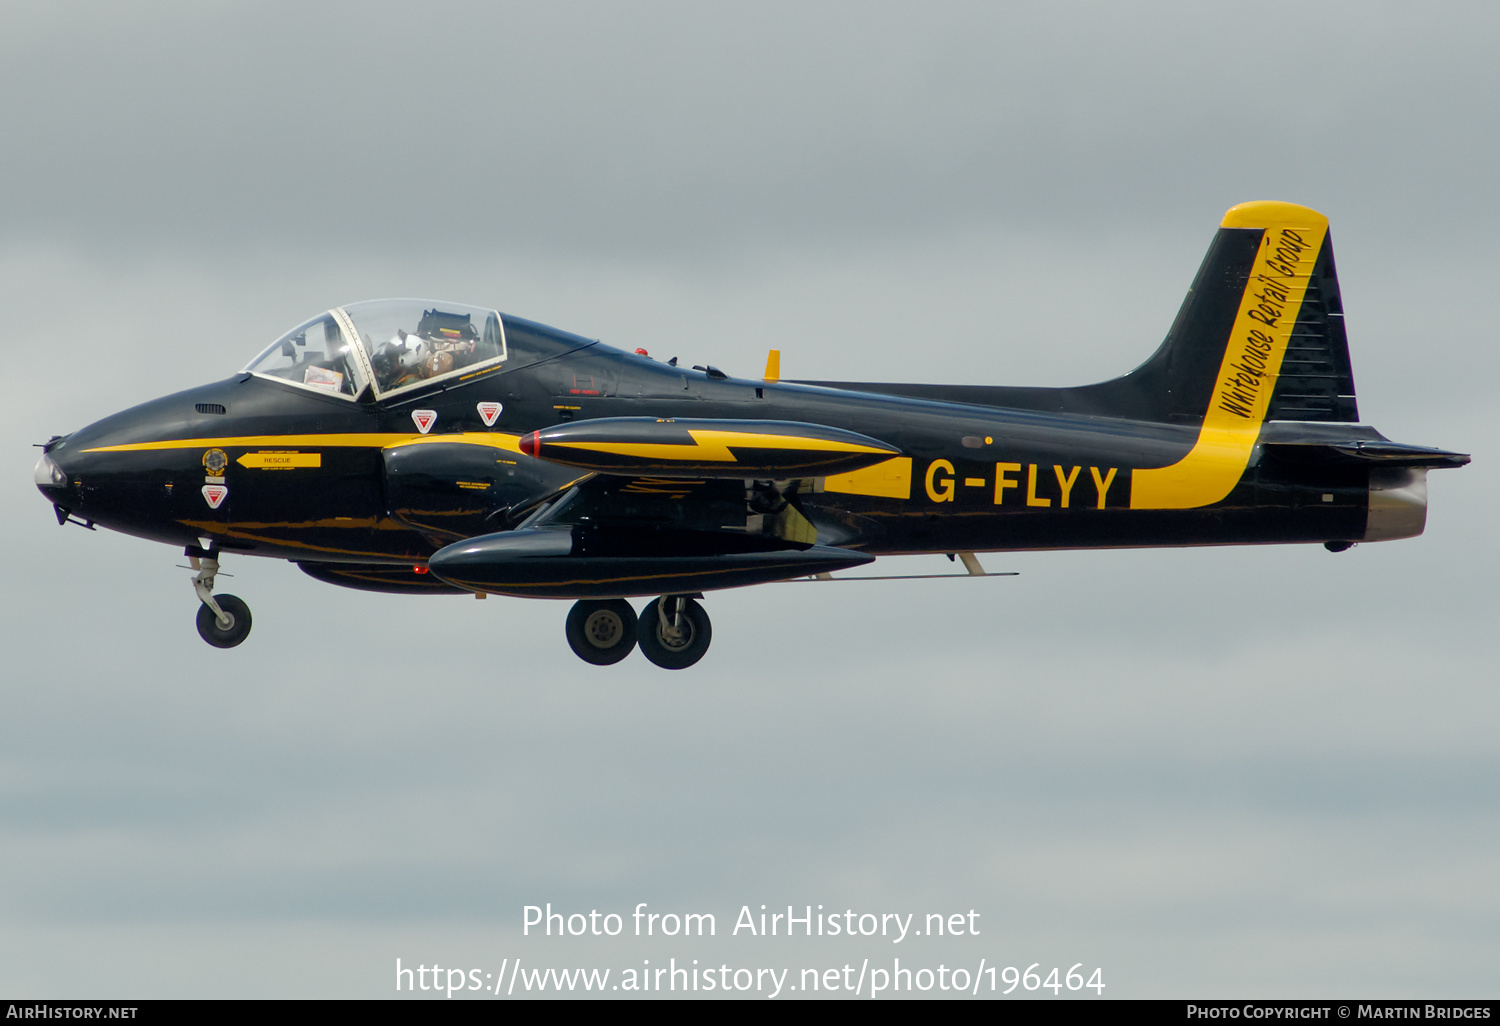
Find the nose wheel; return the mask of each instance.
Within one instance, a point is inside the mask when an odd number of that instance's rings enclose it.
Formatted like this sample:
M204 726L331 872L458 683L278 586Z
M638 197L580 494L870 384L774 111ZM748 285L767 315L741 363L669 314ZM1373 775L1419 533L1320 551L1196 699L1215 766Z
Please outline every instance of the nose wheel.
M248 605L235 595L223 594L215 597L212 593L218 571L218 562L215 555L200 549L189 548L187 552L192 569L198 571L191 582L200 601L196 622L198 633L209 644L218 648L232 648L243 642L251 630L252 618Z
M249 634L252 623L251 613L247 604L234 595L222 594L215 599L219 609L218 614L207 605L200 605L196 618L197 629L201 637L212 646L219 648L229 648L239 645Z

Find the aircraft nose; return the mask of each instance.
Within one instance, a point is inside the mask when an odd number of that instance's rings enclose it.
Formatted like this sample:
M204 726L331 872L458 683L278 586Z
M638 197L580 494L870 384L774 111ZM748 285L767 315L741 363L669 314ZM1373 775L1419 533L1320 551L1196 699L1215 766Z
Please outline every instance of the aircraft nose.
M68 475L62 467L50 454L44 453L36 464L33 477L38 489L49 502L61 503L68 497L69 489Z

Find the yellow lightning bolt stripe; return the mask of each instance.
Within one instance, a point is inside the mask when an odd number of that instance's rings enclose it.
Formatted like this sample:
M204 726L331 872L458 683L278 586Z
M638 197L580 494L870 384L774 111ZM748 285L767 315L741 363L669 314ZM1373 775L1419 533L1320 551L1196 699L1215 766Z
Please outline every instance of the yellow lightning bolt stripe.
M384 448L413 444L454 443L482 445L519 453L519 436L500 433L469 432L434 435L371 432L365 433L263 435L162 440L91 448L82 452L121 452L211 448L241 448L275 446L338 448Z
M641 443L577 441L552 442L542 439L543 445L563 447L650 459L699 462L738 462L730 447L780 450L888 454L892 450L849 442L789 435L695 429L688 432L693 440L692 444Z
M1252 267L1199 434L1193 449L1180 462L1161 468L1134 470L1129 505L1134 509L1186 509L1211 505L1226 498L1242 478L1259 435L1291 334L1328 227L1326 216L1295 204L1258 202L1231 207L1220 226L1227 228L1263 227L1264 237ZM1270 282L1279 299L1268 307L1266 282ZM1237 380L1254 383L1234 393L1230 383Z

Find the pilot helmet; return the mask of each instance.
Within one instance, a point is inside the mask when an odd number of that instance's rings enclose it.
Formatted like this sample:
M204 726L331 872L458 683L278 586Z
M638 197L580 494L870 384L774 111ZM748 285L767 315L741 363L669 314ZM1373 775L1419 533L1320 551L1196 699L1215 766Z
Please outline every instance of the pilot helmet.
M425 341L398 328L398 332L372 355L371 360L378 375L383 379L390 379L414 372L419 368L429 347Z

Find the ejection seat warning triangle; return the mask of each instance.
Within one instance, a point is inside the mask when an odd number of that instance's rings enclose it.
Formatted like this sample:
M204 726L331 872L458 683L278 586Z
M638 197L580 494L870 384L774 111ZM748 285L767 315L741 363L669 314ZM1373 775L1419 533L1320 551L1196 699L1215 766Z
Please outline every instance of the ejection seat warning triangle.
M210 508L217 509L228 495L228 487L221 484L207 484L202 487L202 493Z
M411 412L411 416L419 431L424 434L428 433L437 420L437 412L433 410L418 409Z
M502 404L498 402L478 402L477 409L486 427L492 427L496 421L503 408Z

